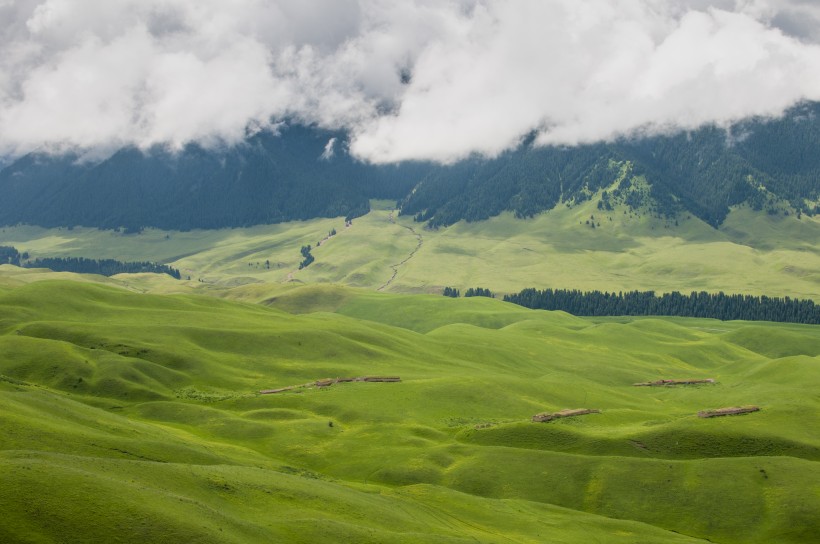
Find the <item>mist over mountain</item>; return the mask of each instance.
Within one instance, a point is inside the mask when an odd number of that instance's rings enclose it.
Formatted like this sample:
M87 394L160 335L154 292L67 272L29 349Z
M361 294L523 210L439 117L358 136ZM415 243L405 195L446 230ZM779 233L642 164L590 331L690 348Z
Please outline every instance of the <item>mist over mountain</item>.
M29 154L0 171L0 190L5 196L0 202L0 224L26 223L50 227L63 226L86 226L135 230L145 227L181 230L248 226L319 217L354 216L368 212L368 198L401 198L412 188L418 167L413 165L375 167L353 160L342 148L332 153L334 147L341 147L341 134L295 126L283 128L280 134L262 131L241 145L210 151L192 143L176 154L160 147L144 152L132 147L124 148L101 162L84 161L75 155Z
M537 147L529 142L492 160L474 159L432 171L402 203L402 214L411 214L433 226L448 225L462 219L470 221L483 220L509 209L521 218L554 208L559 202L582 202L599 190L620 182L611 197L634 207L649 208L652 212L670 217L686 211L716 227L724 220L731 206L748 202L754 209L774 211L777 201L786 201L792 209L814 214L820 193L820 122L820 104L814 103L794 108L785 118L775 121L751 120L736 124L727 130L712 126L674 135L620 140L613 143L565 147ZM607 202L601 202L600 208L608 208Z
M560 204L587 200L597 191L613 186L600 206L605 209L617 200L670 217L686 211L717 227L733 205L747 203L758 209L771 209L778 201L804 213L813 213L820 194L820 103L799 105L781 120L749 120L724 129L713 126L671 136L658 136L571 147L538 147L531 136L517 148L491 159L475 157L449 165L415 162L378 166L353 159L348 150L349 134L295 125L281 128L279 134L264 130L240 145L214 151L192 143L176 154L160 147L144 152L130 146L97 163L73 155L28 154L0 170L0 223L138 229L144 226L178 230L245 226L311 218L361 215L369 209L368 198L397 199L404 215L411 215L435 228L463 220L483 220L507 210L526 218Z
M236 0L230 3L198 0L121 0L102 4L93 0L18 0L0 4L0 156L18 157L35 151L57 153L81 149L103 154L129 146L147 150L159 145L179 151L192 143L211 149L243 142L249 133L272 128L284 118L330 130L346 130L354 157L375 163L427 160L451 164L477 153L490 158L514 149L530 134L537 145L578 145L642 134L666 134L711 125L726 126L754 116L777 117L802 100L820 100L820 36L817 32L820 9L807 0L562 0L518 3L499 0L312 0Z
M668 215L685 210L717 226L730 206L747 200L762 210L774 198L786 199L793 208L813 212L816 195L816 106L798 106L820 100L820 9L803 0L571 0L518 4L496 0L406 1L357 0L204 2L191 0L126 0L101 4L88 0L24 0L0 3L0 223L137 229L150 226L171 229L215 228L364 213L371 198L397 199L405 212L433 226L484 219L509 209L522 217L588 197L605 186L620 191L614 198Z

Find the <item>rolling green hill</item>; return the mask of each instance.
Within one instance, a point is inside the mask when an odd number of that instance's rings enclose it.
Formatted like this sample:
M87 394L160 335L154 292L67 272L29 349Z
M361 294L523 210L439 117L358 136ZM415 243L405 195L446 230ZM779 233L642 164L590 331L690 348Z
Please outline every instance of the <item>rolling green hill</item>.
M820 531L820 396L820 331L817 327L684 319L579 318L558 312L531 311L493 299L390 294L325 285L217 287L125 277L105 279L1 267L0 278L0 540L12 542L168 542L345 542L807 542ZM400 383L352 382L259 395L258 390L312 383L319 378L400 375ZM601 413L532 424L530 416L566 408L597 408ZM632 387L633 383L664 378L714 378L715 384L671 387ZM706 419L697 417L698 410L752 404L762 409L747 415ZM166 282L176 288L265 303L249 304L199 294L157 295L132 292L149 286L158 292Z

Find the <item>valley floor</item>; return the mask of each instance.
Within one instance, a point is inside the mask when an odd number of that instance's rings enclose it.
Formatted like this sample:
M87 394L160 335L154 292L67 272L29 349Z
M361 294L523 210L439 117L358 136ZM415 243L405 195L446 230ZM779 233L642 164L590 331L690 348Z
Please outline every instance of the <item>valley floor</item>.
M70 230L18 226L0 229L0 245L11 245L33 257L66 257L111 258L124 261L161 261L181 270L182 283L134 286L161 292L252 284L280 286L329 283L401 293L441 293L445 285L464 290L480 286L500 294L517 292L526 287L616 291L706 291L812 299L820 303L820 219L806 216L773 216L743 208L734 210L719 230L687 215L674 221L642 215L622 207L605 213L594 207L594 199L573 207L563 206L525 221L504 215L478 223L461 223L437 230L426 229L405 216L396 217L390 202L373 201L371 213L346 226L342 218L213 231L168 232L149 229L138 235L76 227ZM310 244L315 261L302 270L300 248ZM591 229L590 221L601 225Z

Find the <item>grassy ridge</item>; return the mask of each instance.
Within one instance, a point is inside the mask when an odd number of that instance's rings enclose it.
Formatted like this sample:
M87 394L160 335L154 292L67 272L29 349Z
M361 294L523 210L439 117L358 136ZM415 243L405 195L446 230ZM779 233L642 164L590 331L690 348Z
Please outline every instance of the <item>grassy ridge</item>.
M237 290L249 300L264 299L267 305L244 304L195 295L145 295L87 282L18 280L10 271L0 282L0 460L0 540L48 542L70 533L88 541L162 542L174 538L185 541L402 542L520 541L613 542L805 542L820 531L820 433L819 371L820 331L817 327L684 319L581 319L565 314L527 310L495 300L391 295L321 285L282 289L249 285ZM402 383L352 383L259 396L258 389L307 383L321 377L400 374ZM602 413L541 424L528 422L533 413L579 407L599 408ZM695 415L699 409L756 403L763 411L750 415L704 420ZM671 388L631 387L633 383L657 378L716 378L717 384Z

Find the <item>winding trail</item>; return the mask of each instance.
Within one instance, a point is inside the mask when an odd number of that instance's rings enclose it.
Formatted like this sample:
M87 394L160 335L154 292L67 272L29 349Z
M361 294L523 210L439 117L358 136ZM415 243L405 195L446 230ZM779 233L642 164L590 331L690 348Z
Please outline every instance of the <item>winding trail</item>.
M414 227L400 225L395 221L394 214L395 210L392 210L389 215L388 220L392 223L410 231L417 239L418 242L416 246L406 258L399 263L391 265L393 272L389 280L376 290L380 291L388 287L396 278L399 268L410 260L419 250L423 244L423 239L422 235L415 231Z

